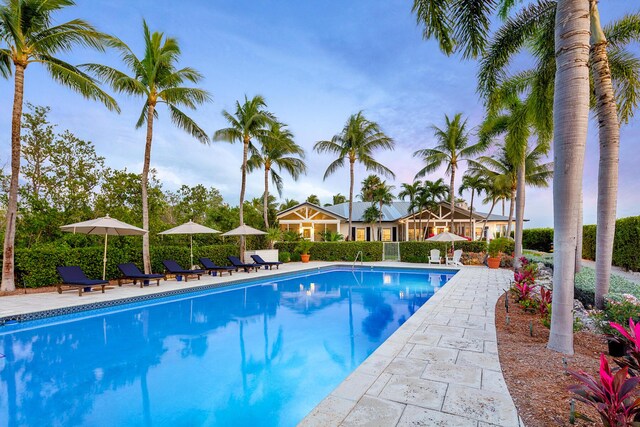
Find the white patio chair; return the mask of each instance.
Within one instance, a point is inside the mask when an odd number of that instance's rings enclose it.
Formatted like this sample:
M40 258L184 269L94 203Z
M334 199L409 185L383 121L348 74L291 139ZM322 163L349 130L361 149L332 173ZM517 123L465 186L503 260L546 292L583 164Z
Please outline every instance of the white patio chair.
M446 264L449 265L461 266L463 265L460 260L463 252L461 249L459 249L454 251L453 255L451 258L447 257L446 260Z
M430 256L428 258L428 263L431 264L441 264L440 250L436 249L432 249L430 252Z

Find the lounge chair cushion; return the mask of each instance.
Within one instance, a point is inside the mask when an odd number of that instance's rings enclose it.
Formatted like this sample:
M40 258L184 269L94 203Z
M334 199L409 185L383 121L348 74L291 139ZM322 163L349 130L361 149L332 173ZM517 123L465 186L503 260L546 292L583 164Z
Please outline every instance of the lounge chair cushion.
M203 274L206 272L200 269L188 270L181 267L178 263L173 260L162 260L163 264L168 271L173 274Z
M212 261L208 258L204 257L200 258L199 259L199 260L202 265L205 269L216 270L234 270L235 268L236 267L226 266L219 266Z
M123 264L118 264L118 268L123 274L126 278L141 279L155 279L164 278L164 275L160 274L146 274L142 273L137 266L133 263L127 263Z
M76 266L58 266L56 268L65 285L84 286L91 286L105 284L110 283L106 280L89 279L85 274L80 267Z
M234 266L239 267L260 267L260 265L259 264L251 263L242 263L238 257L232 256L228 256L227 258Z
M278 265L283 264L283 262L275 261L271 262L265 261L262 259L260 255L251 255L251 257L257 264L268 265Z

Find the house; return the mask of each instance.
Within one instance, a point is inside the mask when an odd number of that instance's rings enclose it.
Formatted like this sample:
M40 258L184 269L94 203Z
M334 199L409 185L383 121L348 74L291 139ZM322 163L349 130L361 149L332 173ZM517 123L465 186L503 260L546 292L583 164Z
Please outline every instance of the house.
M348 216L349 203L345 203L324 207L304 202L278 213L277 217L281 231L296 231L304 238L314 241L322 241L322 233L328 231L337 232L356 241L373 241L380 240L389 242L414 240L422 234L426 237L449 230L451 217L450 203L443 202L438 205L438 209L433 212L426 210L413 213L409 211L410 202L396 201L382 208L382 230L378 230L378 224L365 223L362 219L365 211L372 203L354 201L352 209L352 227L349 231ZM454 233L475 240L483 238L490 239L500 235L505 235L508 224L508 217L492 213L487 219L487 214L475 211L470 212L465 203L458 203L454 209Z

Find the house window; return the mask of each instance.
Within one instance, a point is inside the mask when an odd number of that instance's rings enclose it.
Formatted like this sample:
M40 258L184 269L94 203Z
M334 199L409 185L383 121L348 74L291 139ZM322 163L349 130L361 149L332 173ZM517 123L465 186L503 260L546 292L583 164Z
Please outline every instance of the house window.
M356 241L365 241L366 239L365 229L363 228L358 228L356 231Z
M382 241L387 242L391 241L391 229L389 228L384 228L382 231Z

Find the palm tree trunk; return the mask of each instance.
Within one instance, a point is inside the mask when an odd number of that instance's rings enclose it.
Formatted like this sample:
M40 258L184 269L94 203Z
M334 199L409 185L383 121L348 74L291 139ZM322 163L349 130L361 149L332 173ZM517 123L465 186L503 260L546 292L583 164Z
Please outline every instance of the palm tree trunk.
M246 172L247 166L248 148L250 140L248 137L245 137L243 143L243 159L241 173L241 186L239 212L239 219L240 225L244 225L244 203L246 187ZM246 246L245 236L241 235L240 238L240 252L239 256L242 262L244 262L244 254Z
M382 201L380 202L379 203L379 214L378 233L379 241L382 241L382 209L383 205Z
M268 190L268 186L269 168L265 167L264 185L265 187L263 198L263 216L266 229L270 228L269 227L268 216L268 197L269 195Z
M526 173L525 158L523 157L517 171L517 188L516 192L515 223L515 243L514 266L519 268L519 260L523 253L523 234L524 216L526 183L525 181Z
M601 27L599 14L596 0L591 0L591 67L596 98L596 106L599 128L600 156L599 161L597 215L596 242L596 273L595 306L600 309L604 308L604 297L609 289L615 229L618 182L619 147L620 142L619 125L614 91L612 83L607 51L607 41Z
M451 214L450 231L451 233L455 233L454 228L454 220L455 198L454 188L455 184L455 165L451 165L451 169L450 192L450 216Z
M150 166L150 160L153 131L153 122L155 105L151 102L148 107L147 120L147 129L143 168L141 178L142 213L143 230L149 230L149 219L148 196L148 177ZM150 246L149 243L149 231L143 235L143 266L145 274L151 274Z
M510 201L509 213L507 230L506 235L505 237L510 238L511 234L513 220L514 214L515 203L516 193L516 188L512 188L511 192Z
M494 209L497 202L496 198L495 200L494 198L492 201L492 204L489 212L484 219L483 224L482 230L483 234L486 228L488 220L492 213ZM489 241L489 236L487 231L486 240Z
M419 239L416 235L416 240L419 241L423 240L423 236L424 234L422 226L422 212L420 212L419 223L420 235ZM427 223L428 225L428 222Z
M21 122L23 102L24 86L24 76L25 66L20 64L15 64L14 91L14 97L12 115L11 144L11 175L9 191L9 197L6 216L6 226L4 240L2 282L0 288L3 291L15 291L14 259L17 210L17 204L20 167L20 150Z
M470 232L469 238L473 240L473 233L474 235L473 229L473 225L472 218L473 212L474 192L475 192L473 188L471 190L471 201L469 219L469 234Z
M502 198L502 216L505 216L505 200L506 199Z
M413 222L414 240L418 241L417 236L416 217L416 215L414 211L412 211Z
M588 0L558 0L556 13L555 46L557 67L554 89L554 173L553 177L554 241L554 259L552 315L548 349L568 354L573 354L573 307L575 256L577 233L577 213L581 190L589 113L589 39L590 29Z
M579 207L577 217L577 235L575 257L576 263L574 271L576 274L580 272L582 267L582 258L583 236L583 195L581 192L580 196Z
M350 183L349 200L348 225L349 223L348 230L348 240L352 240L352 204L353 200L354 180L354 160L350 160Z

